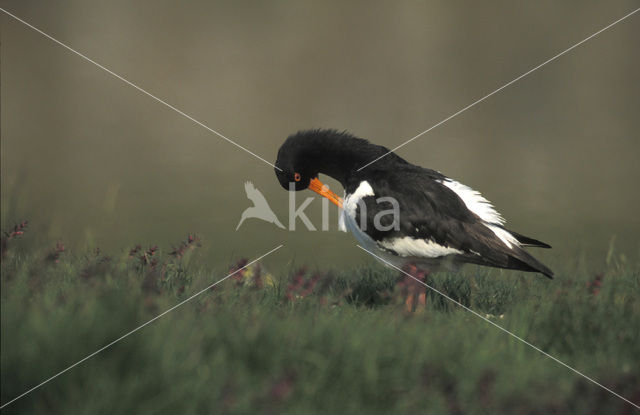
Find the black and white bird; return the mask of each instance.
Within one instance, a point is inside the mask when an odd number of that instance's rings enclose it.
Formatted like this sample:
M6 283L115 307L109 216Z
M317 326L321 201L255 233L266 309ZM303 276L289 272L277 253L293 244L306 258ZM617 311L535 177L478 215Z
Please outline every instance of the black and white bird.
M504 219L480 193L436 171L411 164L382 146L372 144L366 140L335 130L318 129L299 132L288 137L279 150L276 163L276 176L286 190L313 190L341 207L341 228L350 230L362 246L397 267L403 267L410 264L428 271L443 269L455 270L463 264L468 263L500 268L536 272L552 278L553 272L522 248L529 246L551 248L547 244L506 229ZM344 200L331 192L317 177L322 173L339 181L345 190ZM388 154L363 169L357 169L386 154ZM397 215L392 214L394 208Z

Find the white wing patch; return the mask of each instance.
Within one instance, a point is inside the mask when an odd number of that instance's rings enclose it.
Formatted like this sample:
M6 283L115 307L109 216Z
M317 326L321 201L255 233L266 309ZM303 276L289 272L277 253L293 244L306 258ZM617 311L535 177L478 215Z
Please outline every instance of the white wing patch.
M495 224L503 225L505 221L499 213L494 208L490 202L477 191L463 184L451 179L447 179L438 181L442 184L446 186L456 193L463 201L469 210L473 212L485 222Z
M485 223L486 226L510 249L514 246L512 245L520 246L519 241L509 232L503 228L499 226L493 224L489 224Z
M477 215L484 223L508 248L512 248L513 245L520 246L520 244L514 236L502 227L505 222L504 218L495 210L492 204L477 191L463 184L448 178L438 182L446 186L457 194L463 201L468 209Z
M463 254L463 251L438 244L434 241L422 239L417 239L410 237L401 237L379 242L379 245L384 248L392 250L402 257L422 257L433 258L440 257L452 254Z

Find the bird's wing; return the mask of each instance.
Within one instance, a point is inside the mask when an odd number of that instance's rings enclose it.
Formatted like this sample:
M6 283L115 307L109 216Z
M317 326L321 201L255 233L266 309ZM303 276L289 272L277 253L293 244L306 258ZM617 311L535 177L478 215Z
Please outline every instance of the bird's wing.
M255 187L249 180L245 184L245 189L248 200L249 198L253 202L256 207L261 206L269 206L261 192L257 189Z
M449 179L428 169L413 168L394 176L398 178L394 183L388 178L371 183L375 195L363 199L367 211L365 232L375 240L380 247L401 256L415 256L436 257L452 254L459 255L464 261L505 268L517 268L520 262L549 276L552 272L522 249L517 237L508 232L497 219L494 223L485 221L486 213L479 210L488 206L477 207L473 205L464 194L462 196L445 183ZM389 196L397 200L399 207L399 223L396 229L391 228L393 215L380 216L379 221L384 230L376 229L374 218L384 211L389 212L392 207L390 202L379 203L375 200L381 196ZM360 225L359 208L356 212L356 223ZM500 216L488 205L498 218ZM480 196L480 200L490 203Z

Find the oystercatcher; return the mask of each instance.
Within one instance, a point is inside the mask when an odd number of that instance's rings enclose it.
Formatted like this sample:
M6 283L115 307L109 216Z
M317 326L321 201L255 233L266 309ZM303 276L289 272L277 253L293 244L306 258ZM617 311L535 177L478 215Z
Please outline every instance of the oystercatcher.
M393 152L358 172L361 166L389 152L386 148L337 130L317 129L298 132L288 137L279 150L276 164L281 170L274 171L284 189L297 191L309 189L327 198L341 208L340 219L341 228L350 230L363 247L398 267L416 267L425 271L443 269L456 270L464 263L541 273L551 279L554 273L522 248L527 246L549 248L547 244L504 228L503 218L480 193L436 171L411 164ZM340 182L345 191L344 200L332 192L318 178L320 172Z

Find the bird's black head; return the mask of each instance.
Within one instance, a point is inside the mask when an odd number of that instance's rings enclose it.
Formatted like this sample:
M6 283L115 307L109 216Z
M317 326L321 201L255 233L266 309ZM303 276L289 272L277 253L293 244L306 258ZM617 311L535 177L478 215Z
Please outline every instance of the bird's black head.
M308 140L299 133L294 135L289 136L280 148L277 156L275 172L278 179L282 187L287 190L293 189L297 191L304 190L308 188L312 179L317 178L319 172L307 155L309 144Z
M348 177L362 164L362 160L370 160L370 149L375 146L362 139L354 137L347 133L334 130L308 130L299 132L288 137L278 151L275 173L283 189L299 191L306 189L313 190L337 204L341 203L340 198L331 192L319 181L318 176L321 172L339 181L344 186Z
M300 131L288 137L279 149L276 164L276 174L281 184L285 189L289 190L289 183L294 182L296 191L306 189L314 178L321 172L339 181L344 187L348 177L353 176L360 167L383 154L388 153L388 148L372 144L366 140L355 137L348 133L330 129L315 129L311 130ZM379 165L390 161L405 162L394 154L390 154L388 158L382 161Z

